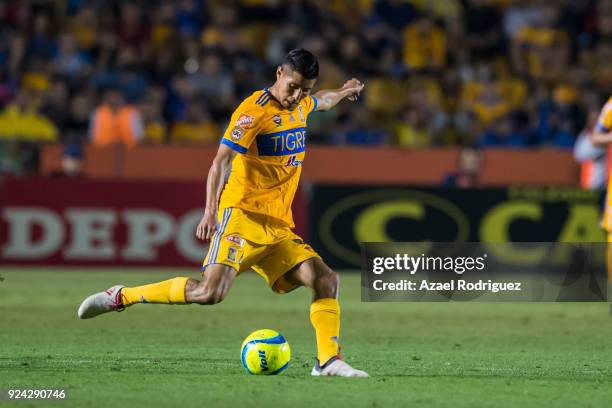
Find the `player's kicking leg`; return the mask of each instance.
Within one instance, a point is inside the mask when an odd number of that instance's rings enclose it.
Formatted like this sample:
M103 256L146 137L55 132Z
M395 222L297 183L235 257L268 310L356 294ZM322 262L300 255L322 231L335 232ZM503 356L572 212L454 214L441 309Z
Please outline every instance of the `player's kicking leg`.
M205 278L200 281L183 277L179 277L156 283L130 288L119 285L114 286L107 290L91 295L82 302L78 310L78 317L82 319L91 318L101 314L113 311L123 311L126 307L139 303L176 304L187 304L194 303L206 305L211 305L221 302L228 292L237 273L235 269L223 264L212 264L207 267Z
M368 377L368 373L355 369L341 359L339 346L340 310L337 298L339 285L339 276L325 264L321 258L315 257L302 262L299 266L282 277L290 283L308 287L313 291L313 299L310 310L311 321L316 333L317 345L317 359L311 374L315 376Z

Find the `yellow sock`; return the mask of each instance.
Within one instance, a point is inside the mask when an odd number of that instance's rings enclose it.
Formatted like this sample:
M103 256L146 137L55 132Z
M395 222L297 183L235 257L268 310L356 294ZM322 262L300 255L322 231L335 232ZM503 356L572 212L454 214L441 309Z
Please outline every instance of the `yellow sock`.
M340 314L339 304L337 299L331 298L317 299L311 304L310 313L311 322L316 332L317 346L319 364L323 365L331 358L339 354L339 348Z
M185 304L185 288L188 278L184 277L178 277L160 282L137 287L130 288L126 287L121 290L122 299L124 306L129 306L136 303L180 304Z

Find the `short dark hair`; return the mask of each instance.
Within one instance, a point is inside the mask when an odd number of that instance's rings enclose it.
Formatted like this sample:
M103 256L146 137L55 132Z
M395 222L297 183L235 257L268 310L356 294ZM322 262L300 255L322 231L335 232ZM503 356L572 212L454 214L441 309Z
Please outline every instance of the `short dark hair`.
M309 51L305 49L292 49L287 55L283 64L289 66L289 68L301 74L305 79L316 79L319 74L319 66L317 58Z

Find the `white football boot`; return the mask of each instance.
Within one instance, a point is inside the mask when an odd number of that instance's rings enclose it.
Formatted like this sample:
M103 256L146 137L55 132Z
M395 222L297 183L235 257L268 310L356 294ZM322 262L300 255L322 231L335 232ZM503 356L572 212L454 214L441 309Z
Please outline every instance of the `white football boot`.
M119 312L125 309L122 302L121 295L121 289L125 286L121 285L116 285L105 291L94 294L86 298L81 304L78 310L78 317L81 319L88 319L107 312L115 311Z
M319 366L318 360L315 361L315 365L312 370L311 373L312 376L328 376L351 377L369 377L368 373L364 371L358 370L353 368L349 364L338 358L334 357L334 358L326 363L323 367Z

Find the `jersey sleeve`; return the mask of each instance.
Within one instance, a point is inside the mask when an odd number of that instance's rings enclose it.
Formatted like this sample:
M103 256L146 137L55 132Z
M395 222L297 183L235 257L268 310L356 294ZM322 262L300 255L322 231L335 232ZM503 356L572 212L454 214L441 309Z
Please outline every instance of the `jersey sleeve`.
M260 131L263 121L264 112L260 107L245 101L234 112L231 117L230 121L222 139L220 144L225 144L240 153L246 153L254 139Z
M597 130L603 133L607 133L612 131L612 97L606 104L603 108L596 125Z
M308 97L304 98L304 107L307 114L308 115L316 111L318 104L317 98L313 95L309 95Z

